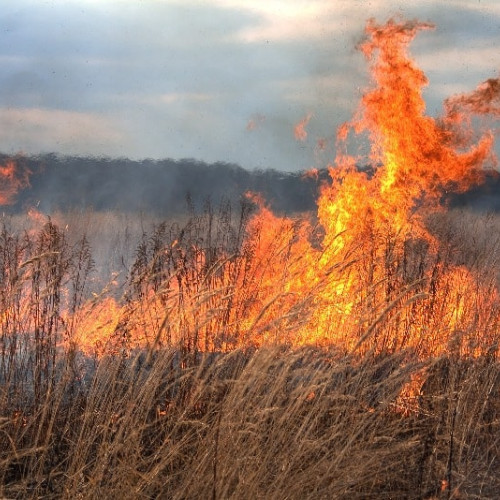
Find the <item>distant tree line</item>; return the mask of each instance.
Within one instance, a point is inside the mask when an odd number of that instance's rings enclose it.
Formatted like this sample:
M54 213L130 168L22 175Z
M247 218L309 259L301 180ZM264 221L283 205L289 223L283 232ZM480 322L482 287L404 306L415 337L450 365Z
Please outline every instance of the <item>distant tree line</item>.
M35 156L11 156L0 153L0 166L12 159L19 168L30 170L30 185L18 193L14 204L1 210L13 213L27 210L30 206L37 206L43 212L74 209L113 210L150 213L167 216L186 212L188 208L200 210L208 200L214 205L224 201L238 203L248 191L259 193L275 212L291 214L315 209L320 185L328 180L328 171L319 169L317 176L308 176L301 172L284 172L273 169L261 170L247 170L236 164L220 162L210 164L193 159L133 160L122 158L85 157L50 154ZM464 206L481 211L500 211L500 176L495 171L486 175L486 182L461 195L449 195L448 200L452 206Z
M318 178L304 176L304 172L287 173L272 169L250 171L234 164L220 162L209 164L192 159L172 160L174 159L136 161L124 158L114 159L97 157L60 156L55 154L15 157L0 154L0 165L12 158L20 168L28 168L31 172L29 186L18 193L15 204L7 209L14 212L26 210L28 206L38 206L41 211L50 212L56 210L78 209L115 210L135 212L140 211L165 215L184 212L190 203L194 209L201 209L208 199L215 204L223 201L239 202L247 191L259 192L273 210L282 213L290 213L314 209L320 183L328 178L327 171L321 171Z
M478 212L500 212L500 175L497 170L487 171L484 182L461 194L449 196L451 207L462 207L471 209Z

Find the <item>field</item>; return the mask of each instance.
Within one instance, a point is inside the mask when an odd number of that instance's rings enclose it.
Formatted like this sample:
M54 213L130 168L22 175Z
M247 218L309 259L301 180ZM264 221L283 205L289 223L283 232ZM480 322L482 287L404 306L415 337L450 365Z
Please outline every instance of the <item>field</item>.
M121 212L67 211L46 216L34 210L2 219L0 241L0 496L11 498L123 498L422 499L497 498L500 487L500 374L499 353L500 297L500 216L448 209L449 193L465 193L484 182L485 171L495 166L493 133L487 120L500 116L500 82L491 78L469 93L447 98L441 118L426 117L422 90L428 80L407 54L408 44L428 23L389 20L383 27L369 20L361 49L369 61L373 87L365 92L353 121L338 128L338 156L318 184L317 212L278 216L257 193L248 193L239 206L223 201L173 220ZM28 178L13 159L0 170L4 203L11 203ZM359 158L348 153L349 136L362 134L370 141L369 168L359 168Z
M259 343L260 334L241 345L229 345L218 300L206 305L207 295L228 294L209 284L217 266L198 268L196 300L178 300L187 289L176 290L176 311L164 297L164 323L179 325L179 315L184 319L182 336L169 340L167 327L154 329L150 316L157 307L153 298L144 299L145 281L161 290L151 249L160 228L175 242L183 233L186 252L196 242L211 240L212 259L221 267L227 259L216 236L229 231L227 208L216 215L206 212L178 224L147 220L122 220L118 214L55 215L59 224L15 218L4 221L1 244L3 288L2 305L0 432L1 496L12 498L495 498L499 487L500 367L497 356L495 309L484 310L476 297L461 316L474 330L456 330L445 345L436 337L405 346L401 337L408 329L398 321L412 305L408 299L378 305L371 323L361 330L345 320L334 325L340 339L355 335L364 342L352 350L337 344L293 344L293 334L301 329L313 303L306 299L292 305L302 310L292 318L267 317L260 311L267 330L286 324L288 341ZM427 224L440 239L442 268L464 264L483 285L497 286L500 254L500 217L453 211L436 216ZM90 301L94 308L119 292L129 305L110 337L115 339L106 350L71 342L79 330L66 312ZM425 318L437 332L449 329L443 310L457 297L450 292L457 285L436 275L440 289L450 291ZM121 263L129 270L130 280L97 272L82 234L91 242L101 242L96 255L100 262ZM148 324L157 337L141 345L132 335L138 324ZM397 298L408 285L392 274L384 279L401 287L391 292ZM96 296L95 288L111 276L116 282ZM236 213L230 222L236 236L242 215ZM349 315L362 317L367 304L359 304ZM139 293L144 306L139 311L130 305ZM102 320L92 307L88 313L97 322ZM261 333L263 326L256 321L252 331ZM413 258L425 262L425 255L414 253ZM170 270L177 278L185 269ZM216 327L224 338L216 340ZM106 228L105 245L100 234ZM77 320L88 325L85 316ZM386 264L388 274L395 269Z

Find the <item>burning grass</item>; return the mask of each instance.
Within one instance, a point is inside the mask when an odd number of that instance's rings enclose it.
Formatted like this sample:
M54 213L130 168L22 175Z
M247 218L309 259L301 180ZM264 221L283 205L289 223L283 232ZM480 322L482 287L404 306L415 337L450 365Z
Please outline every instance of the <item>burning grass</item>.
M35 229L15 230L6 223L0 233L0 270L3 286L0 296L0 432L3 495L17 497L150 498L494 498L499 488L499 394L498 329L500 319L498 218L483 219L445 211L441 200L447 190L462 192L480 181L493 156L491 132L472 133L470 114L495 113L499 87L491 80L474 92L448 100L441 120L426 117L421 91L427 80L408 55L408 43L429 24L390 21L383 27L369 21L361 47L370 62L374 87L366 91L356 118L339 130L340 143L351 133L367 132L372 144L370 160L377 167L372 174L355 168L357 159L339 152L336 166L330 168L331 182L321 187L317 217L277 217L258 196L251 195L236 214L229 203L192 215L180 223L153 221L148 231L142 223L132 257L129 242L136 230L105 235L114 252L122 248L122 276L104 272L106 286L96 279L92 246L103 242L92 236L92 218L82 218L78 224L48 219Z
M333 498L494 498L499 488L500 369L496 347L496 310L474 295L460 313L470 329L448 331L449 323L443 312L457 305L457 283L445 270L463 264L485 292L486 274L495 293L500 219L454 211L434 217L427 225L441 245L439 259L429 257L426 245L408 242L407 261L413 272L434 273L434 286L426 285L425 296L415 298L405 266L388 265L383 289L395 294L395 298L376 305L373 290L359 290L364 302L352 307L348 318L332 318L338 338L356 338L355 350L340 342L300 347L291 341L312 316L315 297L303 297L279 317L266 315L272 305L262 302L261 316L252 320L245 343L229 329L246 313L227 308L244 308L248 302L238 302L223 266L247 271L245 300L254 304L261 289L251 287L251 253L245 254L237 232L249 219L245 208L233 221L225 209L215 216L210 210L182 226L154 225L151 233L140 238L121 301L115 288L95 297L84 290L94 272L88 244L49 222L35 233L2 232L3 310L0 403L2 494L8 498L54 497L59 498ZM414 323L428 328L415 345L404 341L408 327L405 309L411 311ZM200 248L200 241L210 241L211 264L188 249ZM273 331L287 327L284 338L252 336L252 332ZM169 261L165 249L182 250L185 259ZM483 242L470 254L464 241ZM177 288L164 288L170 274L175 277ZM348 273L355 264L350 261L339 268ZM92 330L101 337L99 344L90 336ZM86 342L78 332L90 332ZM240 274L233 275L239 287Z

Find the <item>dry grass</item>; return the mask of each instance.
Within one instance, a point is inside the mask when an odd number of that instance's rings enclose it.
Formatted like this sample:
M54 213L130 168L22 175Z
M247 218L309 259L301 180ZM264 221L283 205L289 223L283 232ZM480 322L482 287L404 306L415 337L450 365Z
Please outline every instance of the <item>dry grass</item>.
M332 347L240 346L203 350L201 335L215 335L224 325L224 315L214 298L220 290L221 249L238 250L246 214L231 218L225 211L174 225L157 225L143 237L144 221L127 230L119 214L74 216L73 222L46 225L33 232L19 230L20 221L14 221L1 233L0 269L2 273L0 359L0 496L8 498L249 498L297 499L436 498L496 498L500 489L500 366L494 344L496 327L480 307L466 314L482 318L466 323L478 329L461 335L437 357L422 356L424 350L387 340L406 331L395 313L401 300L376 306L358 337L365 340L355 353ZM76 308L92 294L93 242L101 243L99 262L116 252L123 252L129 279L122 282L125 298L131 302L155 285L163 294L162 283L169 272L184 277L169 259L159 263L155 247L165 248L182 233L186 250L203 237L204 249L212 249L210 266L204 266L200 282L210 287L197 289L199 300L203 297L207 323L184 321L181 343L150 343L149 348L135 350L127 345L98 359L84 356L72 346L60 348L75 326L63 318L62 308ZM433 230L443 241L443 254L450 263L464 263L479 276L497 276L499 218L483 218L451 213L446 220L433 220ZM305 309L286 321L287 328L300 327L311 303L305 299L299 306ZM465 340L484 338L485 347L478 356L469 357ZM414 245L407 253L432 267L435 263ZM432 329L440 329L440 313L425 309ZM198 255L195 251L182 265L191 273ZM408 274L396 279L393 283L407 286ZM365 318L370 295L359 308ZM119 334L133 327L123 319ZM391 290L391 298L402 294L401 289ZM151 314L147 307L133 314ZM466 250L467 241L479 241ZM195 314L185 306L183 315ZM190 342L197 335L201 344ZM237 258L251 259L250 253Z
M2 411L2 494L7 497L26 498L54 497L69 498L425 498L495 498L498 489L499 397L500 370L497 363L485 359L464 365L447 358L431 365L417 407L404 414L399 395L405 383L423 367L404 360L404 355L370 359L350 359L311 349L294 351L272 348L250 353L236 351L225 355L204 357L196 367L180 369L176 351L161 351L148 360L144 354L123 361L117 358L102 360L88 388L72 393L70 389L71 374L67 373L37 407L25 407L9 414Z

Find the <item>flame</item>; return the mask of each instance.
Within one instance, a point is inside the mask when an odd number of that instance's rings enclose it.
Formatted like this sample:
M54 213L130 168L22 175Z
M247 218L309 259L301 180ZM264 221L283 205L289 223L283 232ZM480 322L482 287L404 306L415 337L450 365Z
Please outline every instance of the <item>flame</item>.
M468 269L442 258L442 242L428 231L425 221L430 214L443 210L442 197L448 191L461 192L482 181L484 169L494 165L493 136L488 130L478 135L472 128L471 114L499 115L499 80L489 80L473 92L446 100L443 117L436 119L426 115L422 91L427 84L426 77L409 55L408 46L419 31L433 29L430 23L390 20L382 26L371 20L366 25L364 41L359 45L369 64L372 80L352 121L344 124L338 130L339 153L329 171L331 181L321 186L316 221L276 216L258 195L248 195L258 210L248 223L246 236L236 254L222 251L215 263L206 247L185 246L180 236L166 244L154 259L167 259L170 265L159 284L157 272L149 286L141 274L133 285L139 291L121 302L112 297L86 303L65 323L75 325L68 337L89 352L112 350L123 344L133 348L166 342L193 350L220 350L273 343L332 345L351 352L413 349L425 357L449 351L478 355L483 351L477 336L493 342L492 315L500 309L497 288L481 281ZM370 139L369 158L359 158L346 153L350 135ZM309 114L294 128L297 140L307 139L306 126L313 115ZM365 159L373 166L373 172L360 170L357 165ZM313 169L307 175L318 176Z
M122 308L117 301L110 297L106 297L97 301L89 301L80 308L75 315L74 321L75 327L69 340L76 345L89 356L96 355L102 355L110 350L110 345L117 329L122 312Z
M319 151L323 151L326 150L328 143L327 139L325 138L319 138L317 141L317 148Z
M496 116L500 116L500 79L489 79L480 84L475 91L467 94L462 94L448 98L445 102L445 107L448 117L455 117L462 112L466 112L474 114L483 115L488 114Z
M302 178L305 179L313 179L317 181L319 177L319 171L317 168L311 167L313 168L308 169L303 173Z
M264 206L252 224L252 228L259 227L260 245L257 250L263 256L273 255L269 248L278 243L288 251L287 278L281 285L282 290L295 292L295 296L312 297L313 304L308 322L295 336L294 343L337 343L354 350L371 337L379 336L377 325L385 323L397 313L399 325L405 323L403 339L389 338L386 330L383 342L385 347L417 345L428 353L446 348L446 339L465 326L464 316L470 305L467 297L477 297L477 285L467 268L439 268L439 242L426 230L425 217L431 213L442 210L441 197L448 191L461 192L482 181L484 169L494 165L493 136L488 130L474 141L469 116L471 112L497 113L498 83L491 79L472 94L450 99L445 104L446 115L439 120L426 115L422 91L428 80L408 54L408 46L419 31L434 28L430 23L389 21L383 26L370 19L366 26L365 39L359 47L369 62L373 85L365 93L354 119L340 127L338 134L339 151L344 151L349 134L368 136L371 146L368 161L377 167L373 175L358 169L356 165L360 159L339 152L335 166L329 166L331 183L322 187L318 203L318 219L323 232L321 242L314 240L305 224L294 230L290 220L274 218ZM431 273L410 275L403 267L411 248L419 244L426 244L425 260L435 262L434 271L450 288L440 295L433 292L435 284ZM447 331L429 334L425 323L438 305L442 310L441 321ZM285 267L276 270L274 261L266 277L261 278L262 283L279 283ZM296 136L305 140L304 128L310 118L309 114L296 128ZM299 302L289 297L285 309L292 309ZM402 268L407 275L393 278ZM496 300L496 291L486 295ZM416 310L422 317L414 318Z
M461 116L455 115L453 131L446 120L442 122L425 115L425 105L421 90L428 84L425 75L408 56L407 46L419 30L431 29L433 25L413 21L400 23L391 20L382 27L369 20L366 29L366 39L359 47L369 61L374 87L364 94L355 120L343 127L339 134L339 142L345 141L350 128L357 134L367 133L371 141L370 161L372 165L380 165L372 179L354 171L354 159L346 155L338 155L337 164L340 171L332 171L332 178L343 182L332 204L326 192L319 203L323 224L330 224L332 219L336 221L334 234L346 230L361 211L375 218L378 226L385 226L397 234L407 234L410 229L422 232L423 228L418 215L411 217L417 205L423 205L427 211L439 210L439 199L445 191L462 191L481 181L481 168L493 158L491 133L484 134L475 145L466 142L468 122ZM360 197L364 206L358 207ZM357 231L348 231L355 236Z
M27 214L30 221L35 225L41 226L46 222L47 218L47 216L39 211L37 208L32 206L28 209Z
M295 125L294 130L294 136L297 141L305 141L307 138L307 133L306 128L308 124L312 117L312 113L308 113L300 122Z
M10 205L15 203L15 198L19 190L23 189L29 186L29 176L31 173L29 170L13 160L8 160L4 165L0 165L0 205Z

